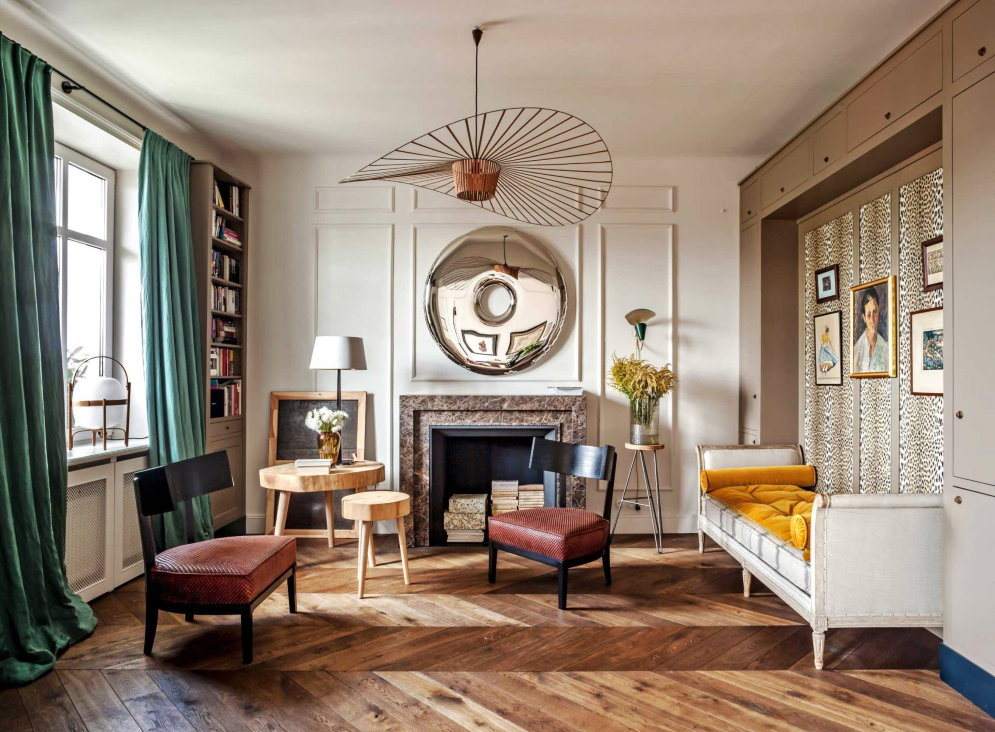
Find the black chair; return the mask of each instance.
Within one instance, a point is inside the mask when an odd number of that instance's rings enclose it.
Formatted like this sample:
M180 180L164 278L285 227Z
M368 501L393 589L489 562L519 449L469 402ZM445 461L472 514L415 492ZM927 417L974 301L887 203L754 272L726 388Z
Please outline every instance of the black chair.
M558 608L565 611L567 594L567 572L569 568L602 559L606 585L611 585L610 550L610 522L616 462L615 448L609 445L601 447L578 445L537 438L532 443L530 467L553 473L607 481L603 517L583 509L565 508L565 490L558 491L558 507L531 508L489 517L489 554L488 581L496 582L496 563L498 549L556 567L558 571Z
M157 627L159 610L184 614L188 622L198 615L241 615L242 654L244 663L251 663L253 655L252 611L286 579L288 587L290 613L296 612L296 547L294 538L270 536L238 536L194 542L194 516L191 500L232 486L233 482L226 451L217 452L137 472L134 483L145 570L146 623L144 653L151 656ZM179 504L183 505L187 543L161 552L157 550L151 517L173 511Z

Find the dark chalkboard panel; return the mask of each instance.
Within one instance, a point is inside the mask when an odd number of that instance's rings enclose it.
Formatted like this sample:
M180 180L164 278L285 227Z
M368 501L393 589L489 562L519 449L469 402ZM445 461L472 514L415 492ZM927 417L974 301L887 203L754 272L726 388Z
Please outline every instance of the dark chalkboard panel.
M334 392L272 392L271 397L271 411L269 457L269 465L294 461L299 458L318 458L318 435L304 425L304 420L308 411L325 406L336 409L336 396ZM342 392L342 408L349 416L343 429L342 458L349 459L355 455L357 459L365 459L366 392ZM289 505L286 526L287 530L302 529L325 529L324 493L310 494L293 494ZM352 528L352 522L341 518L340 499L353 491L335 491L336 529L348 530Z

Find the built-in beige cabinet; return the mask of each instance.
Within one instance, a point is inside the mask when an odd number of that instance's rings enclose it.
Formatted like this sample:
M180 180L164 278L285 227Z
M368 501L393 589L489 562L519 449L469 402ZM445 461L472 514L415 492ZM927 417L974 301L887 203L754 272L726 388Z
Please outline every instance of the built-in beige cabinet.
M946 248L947 270L951 272L951 290L944 314L950 330L945 340L951 352L953 380L948 380L952 391L953 477L987 485L978 489L995 494L995 384L991 378L995 346L991 328L995 318L995 300L992 295L992 278L995 271L995 235L992 213L995 208L992 174L995 151L995 75L990 75L952 99L952 145L950 245Z
M952 79L956 80L991 58L995 55L995 0L980 0L954 19L952 26Z
M755 180L743 188L741 192L740 221L745 222L758 214L760 209L760 180Z
M813 133L813 164L814 174L842 159L845 153L845 133L844 118L842 113L838 113Z
M848 105L846 126L847 149L851 150L891 124L925 100L942 90L942 34L938 32L919 48L859 95Z
M805 139L799 143L791 150L760 179L761 195L761 204L764 209L768 207L803 183L812 176L812 150L811 139Z
M227 451L233 479L233 486L211 494L211 505L214 528L219 528L241 517L244 513L245 460L244 447L241 433L221 437L207 442L207 453L223 450Z
M761 373L760 352L761 332L761 225L758 221L741 232L740 269L740 430L760 434L760 404L759 397Z

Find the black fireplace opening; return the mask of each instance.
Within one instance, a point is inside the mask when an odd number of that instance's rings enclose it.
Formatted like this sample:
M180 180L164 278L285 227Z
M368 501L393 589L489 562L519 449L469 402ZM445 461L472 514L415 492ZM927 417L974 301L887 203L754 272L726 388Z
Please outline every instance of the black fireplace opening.
M557 492L563 489L563 481L553 474L529 468L529 461L533 439L557 439L556 425L532 425L527 426L439 426L430 428L429 523L429 544L433 546L448 546L443 520L451 496L455 494L474 493L490 495L492 480L517 480L520 484L543 484L545 506L557 506ZM488 516L491 508L488 501Z

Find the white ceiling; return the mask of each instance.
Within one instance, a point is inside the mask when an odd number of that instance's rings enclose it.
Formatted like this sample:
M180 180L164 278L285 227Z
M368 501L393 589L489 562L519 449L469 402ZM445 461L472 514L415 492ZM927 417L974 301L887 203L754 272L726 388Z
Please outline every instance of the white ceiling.
M256 152L367 152L376 155L473 111L473 48L469 30L478 23L486 29L481 48L480 110L514 106L546 106L572 113L598 129L615 155L768 155L946 4L944 0L405 0L137 0L21 0L34 4L88 53L205 132Z

